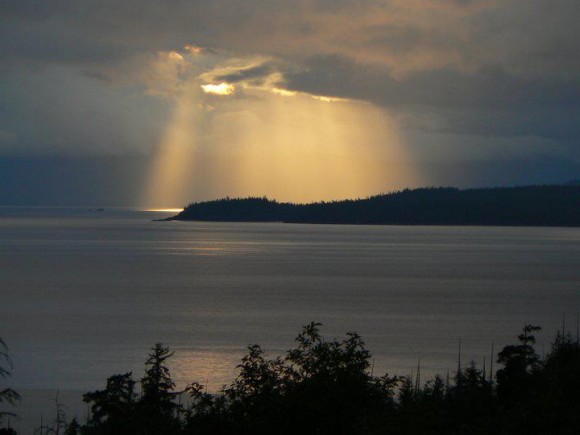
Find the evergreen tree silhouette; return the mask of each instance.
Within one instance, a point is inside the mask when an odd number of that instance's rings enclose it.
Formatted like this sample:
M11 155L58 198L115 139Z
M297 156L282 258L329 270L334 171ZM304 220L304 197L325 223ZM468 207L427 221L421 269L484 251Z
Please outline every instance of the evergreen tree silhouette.
M11 376L12 365L12 361L8 354L8 348L4 341L0 337L0 379L5 379ZM4 404L8 404L12 405L21 400L20 396L14 389L7 387L0 388L0 405ZM6 417L15 416L15 413L3 411L4 412L0 412L0 425ZM6 430L12 430L7 428Z
M107 380L105 389L84 394L83 399L86 403L90 404L91 416L87 424L93 433L116 434L130 433L136 426L135 406L136 408L135 382L132 378L131 372L123 374L111 376ZM69 428L73 431L73 426Z
M142 396L138 404L142 422L146 423L142 428L143 434L153 434L174 433L178 430L179 424L179 413L183 408L175 402L176 393L174 392L175 384L172 380L166 362L174 353L161 343L156 343L148 357L145 364L146 367L144 376L141 381Z

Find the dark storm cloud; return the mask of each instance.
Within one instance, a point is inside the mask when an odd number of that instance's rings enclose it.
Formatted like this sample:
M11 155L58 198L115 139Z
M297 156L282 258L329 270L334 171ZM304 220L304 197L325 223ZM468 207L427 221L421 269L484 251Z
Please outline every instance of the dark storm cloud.
M361 65L337 56L318 56L304 61L304 71L287 73L288 88L344 98L360 98L384 107L407 112L435 110L439 116L447 115L446 125L430 131L456 132L466 134L513 135L537 135L570 141L580 141L580 80L567 78L521 77L507 73L502 67L487 67L474 72L462 72L450 69L416 72L397 79L381 68ZM417 121L413 127L428 129Z
M257 66L238 70L229 74L218 74L213 77L217 82L224 81L230 83L237 83L243 81L256 81L260 82L267 77L273 72L275 71L275 67L269 64L265 64Z
M580 79L554 79L521 77L508 73L500 66L485 67L473 72L461 72L450 68L415 72L396 79L389 71L379 67L360 65L340 56L318 56L307 59L303 62L304 70L286 74L289 88L315 93L368 100L386 107L394 107L404 105L423 105L441 107L524 109L534 109L539 107L564 109L577 107L580 100Z

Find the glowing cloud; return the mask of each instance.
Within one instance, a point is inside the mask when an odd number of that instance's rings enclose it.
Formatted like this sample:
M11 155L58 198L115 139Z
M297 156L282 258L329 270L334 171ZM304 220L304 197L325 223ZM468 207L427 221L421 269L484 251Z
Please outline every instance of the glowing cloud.
M315 95L310 95L311 97L320 101L327 102L346 102L350 100L343 98L341 98L334 97Z
M173 51L168 54L169 59L170 59L174 61L183 61L184 59L184 57L180 54L174 51Z
M235 91L234 85L223 82L219 84L211 84L201 85L202 90L206 93L211 94L223 96L230 95Z
M272 88L271 91L272 93L277 94L283 96L292 97L290 96L295 96L299 93L295 91L290 91L285 89L279 88Z
M184 46L184 49L190 53L194 55L198 55L203 53L204 50L203 47L202 47L191 45L190 46L189 44Z

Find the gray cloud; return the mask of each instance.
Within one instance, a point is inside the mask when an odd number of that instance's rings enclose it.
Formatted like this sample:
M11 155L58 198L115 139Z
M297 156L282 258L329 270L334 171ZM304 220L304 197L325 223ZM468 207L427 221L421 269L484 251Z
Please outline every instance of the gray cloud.
M339 1L301 0L290 2L279 0L258 0L250 2L235 0L194 1L188 2L124 1L105 0L80 2L8 1L0 5L1 26L0 53L4 59L48 60L77 62L110 61L153 50L177 49L187 42L248 53L259 53L296 60L302 56L338 54L363 63L384 65L395 70L421 70L447 67L472 70L491 65L499 65L519 75L567 75L575 78L580 70L580 61L575 55L575 42L580 34L575 22L580 13L580 6L576 0L560 0L557 5L543 0L529 0L524 4L514 0L481 0L477 1L427 0L421 2L393 0Z
M580 80L561 78L539 78L519 77L508 73L500 67L490 67L468 73L448 69L414 73L398 79L382 69L353 63L346 59L335 56L318 56L305 61L303 71L286 74L289 88L318 94L349 98L359 98L396 111L400 111L409 116L414 113L421 115L411 123L412 127L426 130L499 136L536 135L560 139L575 147L580 141ZM438 128L422 125L420 120L430 113L432 117L443 118Z
M397 79L387 70L374 66L360 65L340 56L317 56L304 60L304 71L287 74L290 88L305 91L352 98L360 98L388 107L407 105L418 105L438 107L489 108L518 109L543 107L564 109L577 107L580 95L580 79L553 79L520 77L508 73L501 66L490 66L471 72L462 72L448 68L416 72Z

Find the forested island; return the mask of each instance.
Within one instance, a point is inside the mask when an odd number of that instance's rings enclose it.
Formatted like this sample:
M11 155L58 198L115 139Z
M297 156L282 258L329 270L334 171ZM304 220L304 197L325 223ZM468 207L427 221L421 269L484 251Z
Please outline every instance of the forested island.
M410 189L359 199L304 204L282 203L262 197L229 198L189 204L181 213L166 220L309 223L328 224L380 224L403 225L485 225L508 226L580 226L580 183L569 183L565 185L550 185L468 189L464 190L448 187Z

